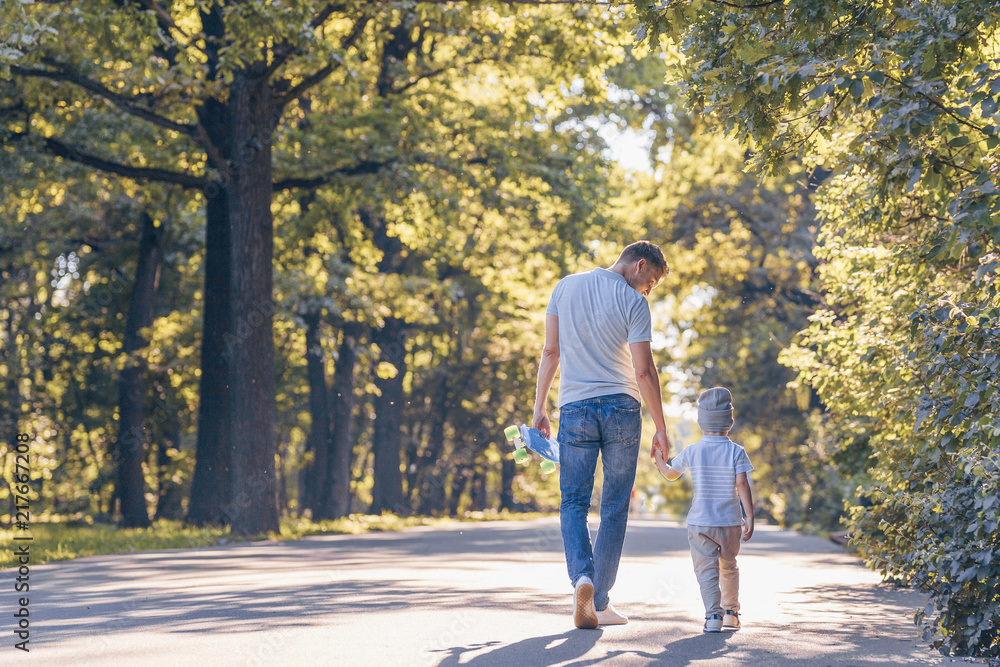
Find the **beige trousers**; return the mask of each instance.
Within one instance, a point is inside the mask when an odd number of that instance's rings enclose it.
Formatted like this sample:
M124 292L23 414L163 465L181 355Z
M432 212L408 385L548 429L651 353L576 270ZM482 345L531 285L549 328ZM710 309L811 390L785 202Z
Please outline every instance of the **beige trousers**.
M739 582L739 572L735 557L739 552L742 526L713 527L688 525L688 537L695 573L699 583L707 617L712 614L723 615L724 610L738 611L741 607L738 600Z

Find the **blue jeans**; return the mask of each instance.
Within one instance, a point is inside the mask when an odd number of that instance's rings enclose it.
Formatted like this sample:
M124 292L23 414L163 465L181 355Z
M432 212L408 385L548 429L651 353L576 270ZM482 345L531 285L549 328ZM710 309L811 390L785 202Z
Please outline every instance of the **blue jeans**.
M588 576L595 584L595 609L604 610L609 603L609 592L615 582L624 541L631 495L635 477L642 423L639 401L627 394L613 394L566 404L560 408L558 439L560 450L561 529L570 580L574 587L580 576ZM591 543L588 521L599 453L602 459L604 480L601 501L601 521L595 543Z

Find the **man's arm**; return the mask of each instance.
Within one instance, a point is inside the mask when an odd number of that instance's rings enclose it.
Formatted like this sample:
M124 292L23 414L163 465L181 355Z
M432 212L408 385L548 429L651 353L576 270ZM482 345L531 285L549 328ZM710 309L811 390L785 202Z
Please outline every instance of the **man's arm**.
M746 471L736 475L736 490L743 507L746 517L743 529L742 541L746 542L752 537L754 530L754 508L751 488Z
M540 430L546 438L550 437L550 425L547 411L549 394L559 363L560 354L558 332L558 317L549 313L546 317L545 340L539 365L536 388L536 394L533 411L533 418L532 427Z
M652 354L650 342L629 344L635 370L636 378L641 394L650 412L656 431L653 437L651 455L652 457L658 448L664 461L668 460L669 452L669 441L666 434L666 426L663 414L661 393L658 372Z

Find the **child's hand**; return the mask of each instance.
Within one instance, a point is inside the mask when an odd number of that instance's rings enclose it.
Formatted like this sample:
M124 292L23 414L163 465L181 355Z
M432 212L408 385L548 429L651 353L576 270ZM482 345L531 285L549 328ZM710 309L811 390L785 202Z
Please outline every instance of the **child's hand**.
M742 541L747 542L752 536L754 532L754 524L752 520L744 522L743 528Z
M682 474L673 468L664 460L662 452L659 448L653 447L653 456L655 464L660 473L669 481L673 481L679 478Z

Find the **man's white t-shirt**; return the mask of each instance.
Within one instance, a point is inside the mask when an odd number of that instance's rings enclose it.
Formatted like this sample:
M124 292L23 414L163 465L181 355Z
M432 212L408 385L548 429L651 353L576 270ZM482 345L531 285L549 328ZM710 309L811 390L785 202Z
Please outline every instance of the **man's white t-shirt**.
M745 449L731 440L728 436L703 435L702 439L687 447L668 463L679 472L690 471L694 493L691 507L686 520L688 525L705 526L738 526L742 524L741 506L735 487L736 475L753 470Z
M554 288L546 313L558 317L560 360L559 406L585 399L614 394L626 393L641 401L629 345L634 343L651 341L651 318L649 305L645 297L629 285L622 275L604 268L596 268L592 271L570 275L562 279Z

